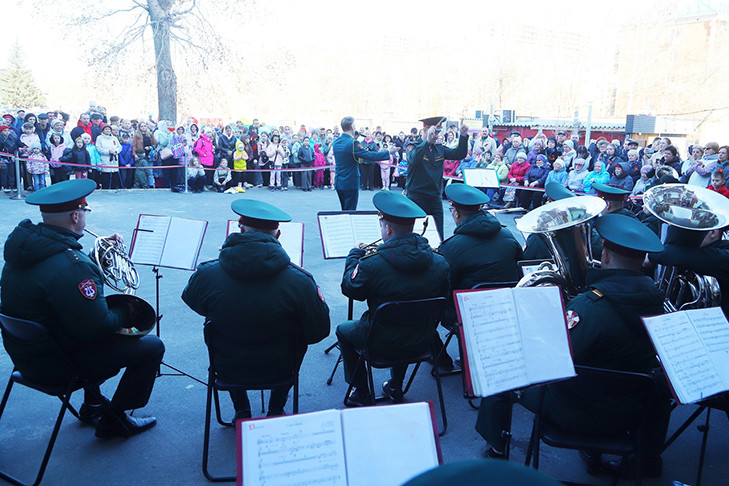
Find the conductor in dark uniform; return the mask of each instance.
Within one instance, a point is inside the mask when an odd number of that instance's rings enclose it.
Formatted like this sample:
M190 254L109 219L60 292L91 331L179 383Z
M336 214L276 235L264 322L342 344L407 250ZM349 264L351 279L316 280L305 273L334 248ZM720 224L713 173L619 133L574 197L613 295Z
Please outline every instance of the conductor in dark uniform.
M483 192L467 184L453 184L446 187L445 191L450 203L449 209L456 225L453 236L443 241L437 251L445 257L450 267L450 285L452 290L460 290L469 289L480 283L489 282L514 282L519 280L520 274L517 262L522 259L522 248L508 229L504 227L492 214L482 209L489 199ZM447 327L454 325L456 321L455 308L451 299L443 324ZM447 371L452 360L444 353L439 364Z
M84 401L79 416L83 422L96 425L96 436L101 437L128 437L152 427L156 422L155 417L130 417L124 411L144 407L148 402L164 352L164 345L157 336L130 337L116 334L136 311L131 305L110 308L104 295L104 278L98 266L84 253L78 240L82 237L89 208L85 198L97 187L92 180L80 179L61 182L35 192L26 198L27 203L40 206L43 223L35 224L26 219L20 222L7 239L4 250L5 264L0 282L3 313L12 317L34 321L47 328L71 360L72 370L53 348L42 345L29 346L15 342L8 335L3 335L3 343L16 367L30 380L51 385L65 383L74 370L85 382ZM119 373L124 368L124 373L110 402L103 396L99 388L101 383ZM121 240L121 235L114 234L111 239Z
M353 248L347 258L341 285L343 295L356 300L367 300L368 310L356 321L346 321L338 326L336 332L343 360L346 381L355 387L346 401L351 405L358 406L374 403L372 397L373 390L368 390L366 373L363 366L356 368L358 357L355 349L364 346L371 323L371 317L378 306L386 302L449 296L449 272L448 265L444 258L433 251L425 238L413 232L415 218L425 217L425 213L411 201L399 194L391 192L379 192L373 196L373 204L380 212L380 228L383 242L372 255L365 256L365 251L359 248ZM407 367L391 368L391 379L383 384L383 392L397 403L403 399L402 384ZM371 344L373 351L383 354L397 356L398 350L412 343L382 340Z
M433 117L422 119L424 132L423 139L408 155L408 168L406 184L406 191L407 197L417 204L427 214L433 215L439 235L443 238L443 205L442 200L444 159L461 160L467 156L468 148L468 127L462 123L460 129L460 135L457 148L450 149L437 142L441 124L447 119L443 117Z
M255 384L283 381L301 364L308 345L319 342L330 333L329 309L312 275L293 263L277 239L280 234L279 223L292 220L289 215L277 208L262 201L239 199L232 203L232 210L240 216L239 223L242 233L233 233L225 240L218 259L203 263L192 276L181 297L189 307L215 325L213 348L217 372L221 379L234 383ZM251 417L250 405L245 390L230 391L236 413L235 420ZM283 415L289 388L272 390L269 403L268 416Z
M356 210L360 185L359 164L363 161L379 161L388 160L391 154L397 152L397 148L393 143L388 151L368 151L361 143L356 140L354 118L348 116L343 118L341 122L342 134L332 144L335 160L335 186L342 210Z
M641 268L647 252L655 252L663 249L660 240L635 218L609 214L596 219L595 227L603 239L602 268L588 270L587 279L588 290L571 300L566 307L572 353L575 364L586 366L634 372L647 373L658 367L655 351L640 318L663 313L664 294L656 287L651 279L641 274ZM601 434L609 434L630 420L637 404L624 397L617 398L613 403L591 404L613 412L612 420L599 423L592 419L590 396L566 395L557 384L548 385L543 410L547 420L563 428L578 432ZM650 424L641 432L642 462L641 467L644 478L660 476L662 471L661 454L670 415L670 404L666 396L652 402L648 414ZM506 427L508 400L503 394L482 399L475 430L490 444L489 456L496 457L503 453L504 443L502 432ZM536 389L525 390L521 403L533 411L536 406ZM636 466L634 461L628 465L629 472L635 473Z

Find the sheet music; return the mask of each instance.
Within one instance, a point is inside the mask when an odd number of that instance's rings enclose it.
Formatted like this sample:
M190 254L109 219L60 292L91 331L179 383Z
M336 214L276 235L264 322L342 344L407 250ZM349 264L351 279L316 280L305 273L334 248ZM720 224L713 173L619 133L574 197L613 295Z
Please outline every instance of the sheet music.
M325 258L329 258L346 257L351 249L354 247L353 230L351 220L349 214L338 214L336 215L319 215L319 221L322 240L324 248Z
M438 232L434 217L431 215L427 215L426 218L416 218L415 220L413 232L420 234L423 232L423 225L426 219L428 220L428 225L424 234L423 235L428 241L429 245L434 249L439 247L442 241Z
M167 238L165 242L165 246L159 264L161 266L191 270L195 270L197 261L205 230L207 226L207 221L175 217L170 220Z
M685 311L693 324L707 350L713 362L725 384L726 388L729 388L729 323L720 306L711 308L697 309Z
M474 395L484 397L523 386L528 382L526 363L514 298L511 289L497 289L456 294L467 346L468 358L473 386Z
M381 238L379 219L377 214L352 214L350 215L353 231L353 243L350 249L355 245L361 242L362 243L368 244Z
M708 352L687 314L683 311L642 319L661 359L662 364L681 403L690 403L720 392L724 390L723 381L714 367Z
M241 424L242 464L243 485L278 485L282 484L313 485L340 485L345 483L347 477L342 436L342 426L339 410L329 410L320 412L269 419L248 421Z
M559 287L550 286L548 287L528 287L511 289L516 302L526 303L517 307L518 318L526 361L527 373L530 383L536 383L575 376L575 372L571 355L567 327Z
M464 182L474 187L481 188L499 188L500 184L496 169L488 169L472 168L463 170Z
M417 475L439 465L430 406L426 402L398 405L393 405L342 410L341 417L344 439L344 446L347 463L348 486L394 486L402 484Z
M171 217L167 216L140 215L137 229L142 230L135 232L134 242L131 253L132 262L136 264L159 265L165 244L170 223Z

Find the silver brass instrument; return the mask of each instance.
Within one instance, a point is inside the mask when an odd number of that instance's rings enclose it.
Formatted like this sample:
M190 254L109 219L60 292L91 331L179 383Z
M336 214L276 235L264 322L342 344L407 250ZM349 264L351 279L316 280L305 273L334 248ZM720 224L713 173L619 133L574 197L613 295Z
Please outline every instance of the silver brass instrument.
M106 285L119 292L133 294L139 286L140 282L138 273L129 257L124 244L106 237L100 237L86 228L85 231L96 238L90 257L94 263L98 266L104 277Z
M359 248L365 251L365 256L369 256L377 252L377 248L382 242L382 238L380 238L369 244L360 244ZM423 229L420 236L424 236L427 230L429 221L427 215L423 222Z
M701 187L684 184L665 184L650 188L643 196L644 205L650 213L668 225L664 243L687 247L687 251L700 246L707 231L723 228L729 225L729 200L718 193ZM655 282L666 294L665 311L670 312L687 309L720 306L721 295L718 283L714 277L697 274L691 271L661 265L656 269Z
M542 263L537 270L526 275L517 283L517 287L526 287L546 285L559 285L568 299L581 293L585 285L585 274L587 269L596 265L592 257L591 236L591 221L598 217L606 208L606 203L603 199L593 196L582 196L562 199L544 205L529 212L517 222L517 228L524 233L534 233L543 239L554 259L554 264L548 262Z

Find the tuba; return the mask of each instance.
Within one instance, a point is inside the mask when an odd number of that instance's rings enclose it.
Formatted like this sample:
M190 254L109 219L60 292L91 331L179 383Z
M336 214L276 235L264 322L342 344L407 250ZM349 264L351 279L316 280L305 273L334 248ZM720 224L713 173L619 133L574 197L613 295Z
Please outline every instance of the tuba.
M546 285L559 285L562 289L564 296L568 299L578 295L584 288L586 270L597 265L592 256L591 235L591 221L598 217L606 208L606 201L594 196L583 196L566 198L546 204L529 212L517 222L517 228L524 233L535 233L544 240L554 259L554 263L543 262L537 270L526 275L517 283L517 287L526 287Z
M701 187L684 184L665 184L650 188L644 195L643 202L648 211L660 220L668 225L663 239L664 243L687 247L687 252L692 248L699 248L707 231L723 228L729 225L729 200L716 192ZM688 270L661 265L656 269L655 282L666 294L665 310L670 313L679 310L719 306L721 302L721 294L717 280L713 277L698 274Z
M99 268L104 277L105 282L108 286L117 291L128 294L133 294L139 286L140 282L138 273L129 257L124 244L110 238L100 237L87 229L84 230L96 238L92 252L91 250L90 258Z

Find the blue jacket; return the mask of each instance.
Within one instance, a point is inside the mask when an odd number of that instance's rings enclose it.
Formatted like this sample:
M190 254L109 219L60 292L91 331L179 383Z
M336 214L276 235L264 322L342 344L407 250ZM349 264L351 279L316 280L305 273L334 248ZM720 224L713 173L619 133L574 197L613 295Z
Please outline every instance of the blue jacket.
M568 176L568 172L563 168L560 170L553 170L548 173L545 184L552 182L555 182L563 186L566 186Z
M525 186L526 182L530 182L539 181L537 187L544 187L546 179L548 174L551 170L549 165L547 163L543 163L541 167L536 165L532 165L526 174L524 178Z
M336 169L335 176L335 189L343 191L358 190L360 186L360 179L358 165L362 160L375 161L389 160L389 151L370 152L366 150L362 143L355 141L351 135L344 133L334 141L332 146L334 153Z

